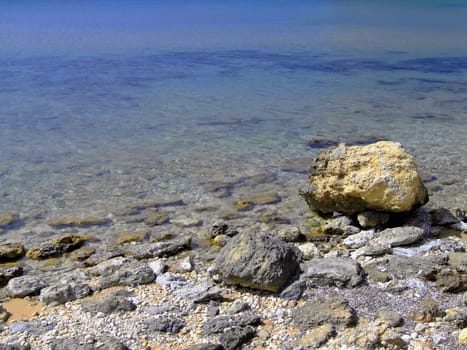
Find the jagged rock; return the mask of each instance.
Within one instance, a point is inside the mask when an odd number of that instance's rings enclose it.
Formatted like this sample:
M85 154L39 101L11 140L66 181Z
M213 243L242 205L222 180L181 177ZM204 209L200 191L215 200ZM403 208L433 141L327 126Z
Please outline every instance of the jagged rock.
M334 285L340 287L345 287L352 288L363 282L363 271L358 263L352 259L343 257L327 257L325 258L317 258L305 263L303 267L304 272L302 276L310 280L312 284L317 286L330 285Z
M42 279L38 277L25 275L27 276L22 276L13 278L9 280L7 285L5 288L6 294L11 297L17 297L21 298L26 296L39 294L40 290L47 287L47 283Z
M174 333L172 334L178 333L185 323L183 319L175 316L160 316L154 318L146 323L147 329L151 332L157 332Z
M255 328L251 326L245 326L247 327L233 328L228 329L220 335L219 340L225 350L240 350L244 344L248 343L256 334Z
M42 304L49 306L54 306L66 303L66 302L75 300L83 298L91 294L92 292L91 288L86 284L72 283L67 284L60 284L43 288L40 292L40 300Z
M118 252L97 252L88 257L84 262L84 266L89 267L99 265L105 263L106 261L110 261L115 258L122 257L123 255L122 253Z
M413 320L419 322L432 322L438 317L444 317L445 313L440 307L438 303L432 298L428 298L421 301L417 308L409 312L408 319Z
M424 204L428 201L428 194L417 171L415 163L411 156L406 153L398 142L383 141L365 146L357 146L347 147L343 144L331 149L321 151L310 170L310 187L300 192L312 210L328 213L336 211L347 214L351 214L367 210L372 210L390 212L406 212Z
M35 260L45 259L60 256L65 253L77 249L82 246L85 241L86 241L86 237L75 235L69 235L57 239L51 242L47 242L37 247L31 248L26 254L28 258Z
M108 288L114 286L134 286L142 284L147 284L153 282L155 278L155 275L153 271L147 264L139 262L129 261L119 265L109 265L104 269L100 275L99 286L102 289Z
M423 229L417 227L411 226L407 226L403 227L399 227L386 229L376 234L374 238L370 240L370 244L377 246L395 247L408 245L419 241L424 238L425 234Z
M90 313L94 315L98 313L108 314L120 312L126 312L135 310L136 306L130 299L133 295L132 293L126 290L120 290L111 293L103 299L99 300L93 300L80 303L83 309L83 310Z
M12 267L0 267L0 287L1 287L5 286L8 282L10 280L13 278L21 276L23 273L23 268L19 266L16 266Z
M215 260L213 268L213 272L218 274L223 281L228 284L236 284L241 286L278 292L282 289L290 278L298 271L301 258L301 253L294 247L272 236L264 234L260 234L243 233L234 236L220 252Z
M392 253L392 249L388 246L384 246L372 243L371 243L359 248L353 252L351 254L352 259L356 259L361 256L379 256Z
M239 233L238 232L238 231L229 227L224 221L216 221L212 226L208 234L209 238L213 239L218 236L221 235L227 235L225 236L231 237Z
M286 227L288 228L280 229L277 233L277 237L283 241L286 242L290 243L304 241L305 237L300 230L300 228L296 227Z
M237 314L241 312L250 310L251 308L251 306L246 302L244 302L240 300L236 300L226 311L227 313L232 315Z
M178 238L168 241L130 245L128 248L136 259L142 259L151 258L174 255L183 250L191 248L191 243L192 239L191 236L187 236Z
M14 343L15 344L0 344L0 350L30 350L31 348L29 344L25 345L18 344Z
M394 310L382 309L384 310L380 310L377 314L377 320L378 320L387 325L390 327L397 327L402 325L403 323L403 319L398 312L392 311Z
M366 228L378 227L385 224L389 221L390 216L389 213L372 211L365 211L357 214L357 220L358 222L361 227Z
M294 300L299 300L303 294L307 287L307 284L305 280L297 280L291 284L281 292L280 296L285 299Z
M7 243L5 244L1 244L0 247L0 262L10 261L14 261L19 259L24 256L24 251L25 253L24 247L22 244L18 243Z
M354 324L356 319L354 311L345 299L339 296L328 295L321 298L308 301L302 306L295 309L292 313L292 318L295 325L304 332L312 328L327 324L333 325L337 327L348 327Z
M324 324L317 327L306 333L303 337L299 339L298 344L299 346L303 346L307 348L311 348L313 349L318 348L325 344L328 340L336 334L333 324Z
M220 316L209 319L202 327L203 333L208 336L216 335L223 333L225 329L232 328L241 328L249 326L257 326L260 322L260 317L250 312L245 312L240 314L225 316Z
M336 235L340 235L344 233L345 232L347 227L352 226L352 219L346 216L340 216L335 218L334 218L327 221L326 223L322 228L323 232L326 234ZM359 232L359 228L356 228L358 233Z

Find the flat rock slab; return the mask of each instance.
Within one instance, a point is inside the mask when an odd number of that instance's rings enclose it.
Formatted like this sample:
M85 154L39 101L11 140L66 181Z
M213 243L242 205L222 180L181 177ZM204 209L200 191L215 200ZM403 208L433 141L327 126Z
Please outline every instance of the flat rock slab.
M145 263L131 261L120 265L111 265L103 270L99 280L99 287L102 289L108 288L114 286L134 286L153 282L156 276L151 268Z
M125 290L120 290L115 292L111 293L103 299L94 301L94 300L84 302L83 301L81 305L84 311L88 312L94 315L98 313L109 314L121 312L125 312L132 311L136 309L136 305L129 299L132 295L131 293Z
M70 283L68 284L61 284L48 287L44 288L40 291L40 300L42 304L49 306L54 306L78 299L84 298L92 293L92 289L86 284L78 283Z
M136 259L142 259L151 258L174 255L183 250L191 248L191 243L192 239L190 235L185 237L178 238L168 241L130 245L128 248Z
M257 326L260 322L260 317L250 312L246 312L235 315L221 316L209 319L202 327L203 333L210 336L223 333L226 329L235 328L242 328L248 326Z
M340 287L345 287L352 288L363 282L363 272L359 264L352 259L343 257L328 257L324 258L319 258L313 259L304 264L303 271L304 269L303 277L310 280L313 285L322 286L334 285Z
M395 247L409 245L418 242L425 237L424 230L418 227L412 226L405 226L403 227L399 227L386 229L376 234L374 238L370 240L369 244L380 246Z
M42 279L38 277L32 276L19 276L21 277L16 277L9 280L7 285L5 288L6 294L10 297L20 297L20 298L31 295L35 295L39 294L40 290L48 286L46 282Z
M304 305L294 310L292 314L292 318L295 325L303 332L322 325L329 324L338 327L348 327L354 324L356 317L354 311L345 299L339 296L328 295L324 297L306 302Z
M242 233L232 237L220 252L215 260L213 270L225 283L239 285L252 288L278 292L283 288L291 277L297 273L302 254L293 246L286 243L275 237L264 234Z

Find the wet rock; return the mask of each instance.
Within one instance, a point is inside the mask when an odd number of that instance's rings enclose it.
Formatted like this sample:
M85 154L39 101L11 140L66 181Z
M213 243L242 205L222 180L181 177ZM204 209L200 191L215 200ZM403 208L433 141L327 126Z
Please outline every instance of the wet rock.
M147 329L151 332L158 332L171 333L173 334L178 333L185 323L183 319L175 316L159 316L147 322L146 325Z
M357 220L360 226L364 228L370 228L377 227L381 226L385 224L389 221L390 217L389 213L372 211L365 211L357 214Z
M263 215L260 217L260 221L267 224L289 224L291 223L290 219L286 217L276 213L272 213L274 214L267 214Z
M40 300L42 304L49 306L54 306L66 303L67 302L83 298L91 294L92 292L91 288L87 284L73 283L67 284L60 284L51 286L44 288L40 291Z
M303 259L308 260L315 258L319 258L320 256L320 252L318 248L314 243L310 242L306 242L297 246L297 248L301 251L303 255Z
M242 199L234 201L233 206L233 207L239 211L247 211L251 210L255 207L255 203L253 201L245 199Z
M166 207L181 206L185 206L186 204L183 200L183 199L178 198L174 198L172 199L166 199L152 200L138 203L131 206L132 209L140 210L144 210L150 208L159 208Z
M23 245L19 243L8 243L4 244L0 244L0 262L13 261L17 260L24 256L25 251Z
M94 315L98 313L109 314L123 312L127 312L135 310L137 306L129 299L133 296L131 292L124 290L118 290L120 291L113 292L103 299L99 300L94 300L82 302L81 305L84 311L88 312Z
M254 327L249 326L245 327L237 328L232 328L228 329L220 335L219 340L225 350L240 350L244 344L248 343L251 339L255 337L256 331Z
M105 218L91 217L81 218L61 219L57 219L51 220L47 222L48 225L55 228L78 227L100 226L109 224L110 220Z
M410 311L408 315L408 319L418 322L424 322L422 323L432 322L436 320L436 318L445 316L445 311L441 310L439 304L435 300L431 298L426 299L422 300L415 310Z
M335 139L324 138L320 137L317 137L312 139L307 143L308 147L315 149L320 149L337 146L339 143L339 141Z
M143 231L129 232L122 232L118 234L116 241L117 244L122 244L134 242L140 242L146 240L149 236L149 232L144 230Z
M218 221L213 224L211 229L209 231L209 238L213 239L218 236L221 235L225 235L229 237L231 237L239 233L238 232L238 231L232 228L230 228L228 224L222 221Z
M305 263L303 267L303 277L309 279L313 285L320 286L334 285L340 287L352 288L360 284L364 280L363 275L363 271L358 263L352 259L343 257L328 257L324 258L317 258Z
M229 241L230 239L231 238L225 235L219 235L215 237L212 242L219 247L224 247Z
M171 223L177 226L185 228L201 226L203 223L204 222L200 219L195 218L191 217L178 217L171 220Z
M243 216L239 213L240 212L229 210L223 210L218 213L218 215L219 219L226 220L234 220L239 218Z
M292 318L294 323L302 332L306 332L308 330L325 324L329 324L338 327L348 327L353 325L356 321L354 310L351 308L346 300L339 296L328 295L321 298L308 301L302 306L295 309L292 313Z
M262 193L256 194L252 196L252 201L257 205L262 205L275 204L281 202L281 198L279 194L275 192L265 192L267 193Z
M11 267L0 267L0 287L1 287L5 286L8 282L10 280L13 278L21 276L23 273L23 268L19 266L15 266Z
M305 236L301 232L300 228L296 227L289 227L281 229L277 232L277 237L283 241L288 243L299 242L305 240Z
M404 227L399 227L386 229L378 233L377 233L376 237L371 240L370 243L376 246L380 246L395 247L409 245L417 242L424 238L425 234L423 229L417 227L411 226Z
M77 249L83 245L87 238L83 236L73 235L69 235L57 239L51 242L47 242L37 247L32 248L26 253L27 257L34 260L38 260L61 256L65 253Z
M91 247L84 247L80 248L71 252L69 257L70 257L71 260L78 261L83 261L87 259L95 253L95 249Z
M430 213L431 215L432 224L435 226L443 226L455 224L459 222L459 219L454 216L448 209L444 208L437 208L439 209L435 209Z
M129 261L122 264L110 265L104 268L100 275L99 286L102 289L108 288L114 286L133 286L150 283L154 281L155 277L154 273L148 265L140 262Z
M6 227L13 224L13 223L19 219L19 215L17 213L7 212L8 213L4 213L0 214L0 227Z
M167 241L132 245L128 246L128 248L133 256L137 259L155 258L157 257L170 256L174 255L183 250L191 248L191 243L192 239L191 236L186 236Z
M322 229L325 234L336 235L340 235L344 233L346 228L352 225L352 219L346 216L341 216L334 218L327 221L326 223L322 228ZM358 228L356 232L359 232Z
M232 328L243 328L249 326L257 326L260 322L260 317L250 312L245 312L240 314L225 316L220 316L209 319L202 327L203 333L208 336L211 336L223 333L225 329Z
M86 267L95 266L104 263L109 260L112 261L112 259L122 257L123 255L122 253L118 252L97 252L93 254L90 257L85 260L84 264Z
M298 345L308 348L318 348L325 344L328 340L336 334L333 324L324 324L315 328L314 328L308 332L298 341Z
M302 157L300 158L286 159L281 163L279 164L279 168L281 171L288 172L303 173L307 173L311 163L312 163L313 159L308 157Z
M9 297L13 297L13 298L17 297L21 298L26 296L39 294L40 290L47 287L47 283L42 279L38 277L25 275L27 276L22 276L13 278L9 280L7 285L5 288L6 293Z
M170 222L170 220L169 216L163 213L160 213L158 212L146 218L144 221L147 225L152 226L156 226L165 224L169 222Z
M276 292L280 291L291 277L298 271L301 258L301 253L294 247L278 239L266 234L260 234L242 233L233 237L219 253L214 263L213 272L218 274L225 283L230 284L235 284L247 287L266 290Z
M301 193L311 209L326 213L338 212L349 214L370 210L389 212L405 212L424 204L428 201L428 195L419 175L412 157L406 153L398 143L383 141L366 146L357 146L347 147L343 144L338 147L321 151L310 170L310 187Z

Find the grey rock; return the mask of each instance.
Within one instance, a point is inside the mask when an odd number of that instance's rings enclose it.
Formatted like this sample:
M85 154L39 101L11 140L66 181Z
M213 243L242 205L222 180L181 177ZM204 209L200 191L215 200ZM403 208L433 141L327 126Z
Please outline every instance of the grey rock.
M277 233L277 237L282 240L282 241L291 243L293 242L297 242L304 241L306 237L303 235L298 227L286 227L288 228L280 229Z
M117 340L113 338L107 337L103 337L91 342L86 342L85 340L73 338L69 339L56 339L52 342L51 346L51 350L128 350L129 348L122 343Z
M151 332L155 332L174 333L172 334L178 333L185 323L183 319L175 316L159 316L146 323L147 329Z
M31 349L30 345L12 344L0 344L0 350L29 350Z
M379 256L392 253L392 249L390 248L391 247L372 244L368 244L368 245L362 247L358 249L351 253L351 258L356 259L361 256Z
M294 300L299 300L303 294L307 287L307 282L304 280L297 280L291 284L281 292L280 296L285 299Z
M158 275L156 279L156 283L163 287L169 288L172 289L178 289L186 286L190 284L183 276L177 274L169 273L165 273L161 275Z
M389 221L390 217L390 213L371 211L362 211L364 212L360 212L357 216L357 220L360 226L364 228L377 227L381 226L385 224Z
M413 226L405 226L403 227L398 227L394 228L386 229L378 233L375 238L374 238L369 242L374 245L394 247L401 246L409 245L419 241L424 238L425 234L423 229Z
M17 322L10 325L9 330L11 332L26 333L31 335L38 336L50 331L56 328L57 324L55 322L51 322L38 320L32 320L34 321Z
M250 326L238 328L232 328L225 331L219 338L220 343L223 345L224 349L229 350L234 350L241 349L244 344L248 343L251 339L255 337L256 331L254 327Z
M349 236L344 239L343 242L347 247L355 249L363 246L375 236L376 234L374 230L368 230L366 231L362 231L356 234L352 235Z
M292 318L295 325L304 332L312 328L325 324L331 324L335 326L346 327L352 326L356 320L356 316L354 311L345 299L339 296L328 295L324 297L306 302L303 306L295 309L292 314Z
M94 315L98 313L109 314L121 312L125 312L132 311L136 309L136 305L130 300L132 293L125 290L119 290L110 294L102 300L90 301L82 302L81 305L84 311L88 312Z
M151 258L174 255L183 250L191 248L191 243L192 239L190 235L185 237L179 238L168 241L130 245L129 248L135 258L140 259Z
M241 312L250 310L251 309L250 305L246 302L245 302L238 300L237 300L227 309L227 313L232 315L237 314Z
M453 215L448 209L444 208L437 208L439 209L435 209L430 213L431 215L432 224L435 225L443 226L455 224L459 222L460 220Z
M163 274L167 269L167 265L160 259L159 259L152 261L148 262L148 266L152 269L156 276Z
M71 283L67 284L60 284L43 288L40 293L40 299L41 303L50 306L54 306L78 299L84 298L92 293L92 289L86 284L78 283Z
M153 282L155 278L154 272L147 264L139 262L128 262L120 266L108 266L102 273L99 280L99 287L102 289L108 288L114 286L134 286Z
M196 344L183 349L186 350L224 350L224 348L222 345L218 344Z
M315 258L320 257L320 253L319 249L314 243L310 242L305 242L305 243L298 245L297 248L301 251L303 255L303 259L307 260Z
M87 274L91 276L100 276L106 272L108 270L114 269L118 269L123 266L123 265L131 262L131 260L127 258L121 256L117 256L103 261L90 268L86 271Z
M11 297L23 297L31 295L35 295L39 294L40 290L47 287L47 283L42 279L38 277L32 276L22 276L13 278L9 280L7 285L5 288L6 294Z
M329 258L323 258L313 259L304 264L303 271L304 269L303 277L309 279L313 285L319 286L334 285L340 287L345 287L352 288L363 282L363 272L359 264L352 259L343 257L333 258L327 257Z
M278 239L266 234L259 234L243 233L234 236L220 252L214 262L213 272L218 274L223 281L228 284L234 284L252 288L261 289L276 292L281 291L291 277L296 274L299 269L299 265L301 258L301 254L298 249Z
M214 286L209 286L208 288L199 292L197 292L193 295L192 295L190 299L195 303L205 303L214 300L224 300L223 296L224 290L218 287Z
M213 318L209 319L202 327L203 333L210 336L223 333L225 329L230 328L240 328L248 326L257 326L260 322L260 317L250 312L245 312L240 314L227 316L220 316Z
M15 277L20 277L23 273L23 268L19 266L15 266L13 267L0 267L0 287L2 287L8 283L8 281Z
M103 263L111 259L119 257L122 257L123 254L119 252L96 252L84 261L84 265L87 267L95 266L99 264Z
M403 319L398 312L392 310L384 309L380 310L377 314L377 319L381 321L390 327L398 327L402 325L403 321Z

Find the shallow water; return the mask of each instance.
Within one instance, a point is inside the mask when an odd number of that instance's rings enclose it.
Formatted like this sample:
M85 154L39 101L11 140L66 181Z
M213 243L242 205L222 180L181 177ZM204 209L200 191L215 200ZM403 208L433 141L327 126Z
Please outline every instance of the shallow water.
M14 211L27 218L31 228L49 218L67 216L104 215L142 199L182 197L190 205L214 203L219 206L219 199L205 187L210 180L235 181L246 176L269 174L261 184L236 186L231 195L236 198L253 190L279 191L285 203L281 209L287 216L299 218L304 209L297 193L307 174L283 170L284 161L314 157L317 151L307 145L315 137L342 141L372 137L399 141L415 158L431 192L431 206L465 207L467 162L467 42L462 40L467 32L467 6L462 2L339 2L227 2L222 4L206 1L199 3L120 2L112 7L107 1L83 2L26 1L19 4L3 3L5 10L0 15L0 97L0 212Z

